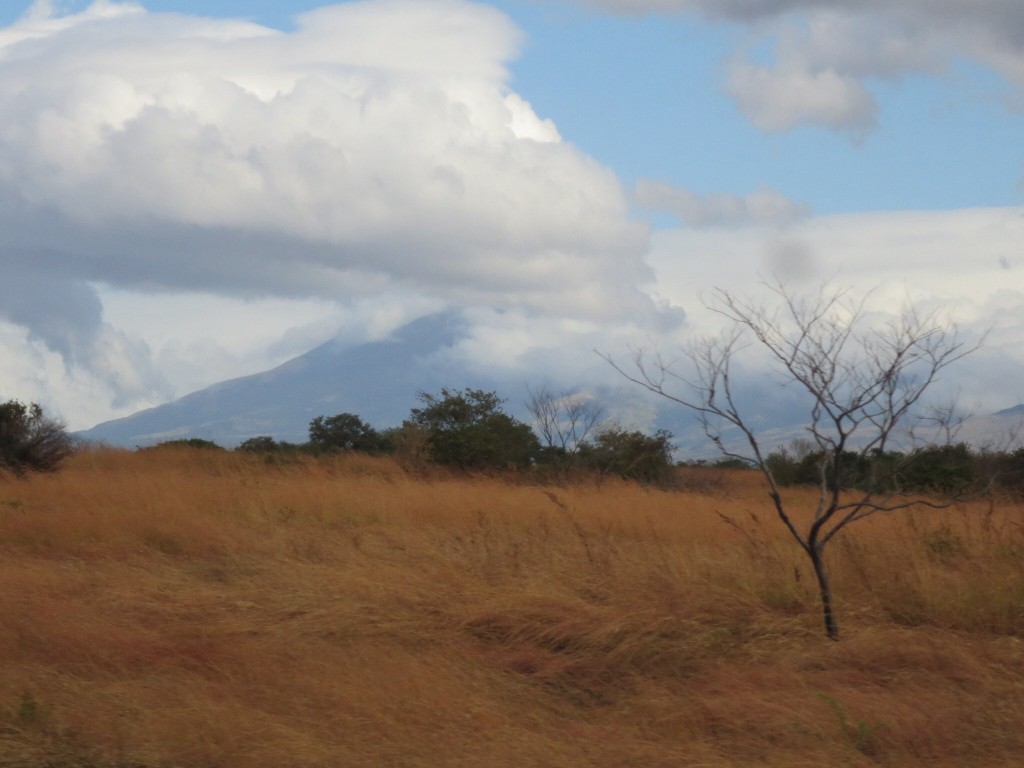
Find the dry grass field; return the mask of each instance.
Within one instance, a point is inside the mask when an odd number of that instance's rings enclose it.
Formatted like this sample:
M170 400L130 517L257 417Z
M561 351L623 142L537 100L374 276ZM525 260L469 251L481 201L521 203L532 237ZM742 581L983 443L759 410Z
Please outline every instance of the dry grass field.
M612 481L553 487L491 479L409 476L388 460L360 458L271 464L253 455L165 449L135 453L104 451L79 455L58 475L0 479L0 765L30 768L271 768L315 766L749 766L1020 766L1024 758L1024 507L998 501L866 521L843 533L829 552L842 637L836 644L824 639L813 583L802 554L775 521L755 475L689 470L679 491L665 492Z

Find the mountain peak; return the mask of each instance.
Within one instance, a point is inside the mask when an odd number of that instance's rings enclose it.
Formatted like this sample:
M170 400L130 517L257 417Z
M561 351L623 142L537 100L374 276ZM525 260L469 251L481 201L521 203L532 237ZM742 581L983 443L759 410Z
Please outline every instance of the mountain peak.
M467 325L459 312L447 311L415 319L382 340L350 346L331 340L271 370L215 384L171 402L77 433L84 439L129 447L150 445L167 440L188 437L205 438L230 447L258 434L292 442L304 442L308 437L308 424L315 416L352 412L379 428L400 424L415 404L417 392L448 386L493 387L495 383L470 371L439 367L433 361L438 353L457 344L467 334Z

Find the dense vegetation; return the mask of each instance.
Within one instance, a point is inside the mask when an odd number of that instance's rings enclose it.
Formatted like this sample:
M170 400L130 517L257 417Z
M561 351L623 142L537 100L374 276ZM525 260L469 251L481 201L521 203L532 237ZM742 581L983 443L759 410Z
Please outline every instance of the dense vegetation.
M840 643L822 640L815 589L806 561L779 526L766 519L764 485L753 471L676 467L673 492L608 478L548 485L518 482L523 473L466 475L440 468L409 473L394 459L345 451L270 463L260 454L177 445L150 451L85 450L70 458L63 472L0 478L0 655L0 765L22 768L303 768L317 766L775 766L995 767L1024 763L1024 506L1000 495L939 509L873 517L842 534L830 554L837 599L846 621ZM794 485L784 491L795 510L814 502L815 490Z
M303 445L280 443L271 436L258 436L241 443L239 450L273 456L307 453L319 455L343 452L395 456L406 468L421 468L428 463L470 472L517 470L566 478L570 470L600 476L617 476L651 484L666 484L672 482L672 434L663 430L651 435L609 423L567 439L563 434L556 439L551 429L562 429L563 406L553 398L547 401L550 419L537 430L504 411L505 401L497 393L469 388L458 390L443 388L439 394L419 393L420 406L413 408L401 427L379 431L351 412L313 418L309 426L309 441Z
M869 455L847 452L841 469L840 486L851 490L869 487L889 493L928 492L951 496L992 491L1010 492L1024 495L1024 448L1007 451L977 450L962 442L947 445L923 447L914 451L903 452L895 451L875 452ZM794 445L773 451L766 460L777 482L782 486L813 485L820 482L822 462L828 459L822 452L816 451L805 441L795 441ZM826 466L826 476L832 477L833 467Z
M598 420L599 405L567 394L534 393L529 407L535 418L533 427L505 413L505 401L497 393L468 388L463 390L444 389L438 394L420 393L420 404L400 427L379 430L352 413L316 416L309 424L309 442L294 445L263 434L245 440L235 450L272 457L350 453L394 457L408 469L433 464L469 471L528 470L534 475L563 481L570 476L616 476L666 488L675 482L672 433L660 429L653 434ZM912 452L845 453L840 484L853 490L868 485L892 493L933 492L953 496L995 491L1024 495L1024 447L1008 451L977 450L962 442L940 446L926 446ZM0 469L19 473L57 470L76 448L61 421L48 418L37 404L28 405L12 400L0 405ZM796 440L769 453L766 462L779 486L815 485L821 481L821 464L829 459L806 440ZM158 447L227 450L213 441L200 438L181 438L160 443ZM749 465L734 458L682 462L694 466L743 469ZM585 430L577 430L581 414L590 419Z

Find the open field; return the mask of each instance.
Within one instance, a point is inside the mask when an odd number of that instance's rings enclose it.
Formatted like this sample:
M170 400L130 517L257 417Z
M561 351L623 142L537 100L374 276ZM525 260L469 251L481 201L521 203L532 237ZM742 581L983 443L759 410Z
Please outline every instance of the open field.
M488 479L407 476L389 460L357 458L270 465L256 456L190 450L82 453L57 475L0 479L0 765L33 768L280 768L284 766L961 766L975 768L1024 765L1024 506L999 501L870 520L848 529L829 552L842 637L837 644L824 640L813 581L801 553L776 522L754 474L688 471L685 491L664 492L611 481L558 488Z

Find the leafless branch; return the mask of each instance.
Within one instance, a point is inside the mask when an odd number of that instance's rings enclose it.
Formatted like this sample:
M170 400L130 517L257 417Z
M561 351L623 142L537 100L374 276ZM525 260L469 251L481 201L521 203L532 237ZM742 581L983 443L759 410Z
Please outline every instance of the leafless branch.
M926 410L924 399L944 370L981 346L962 339L955 326L944 324L935 313L921 314L909 303L895 319L879 326L866 308L870 294L857 298L848 290L824 285L816 292L800 295L778 280L764 285L777 302L774 307L716 288L710 308L731 322L726 334L693 342L683 356L689 372L679 373L677 360L666 361L658 354L634 349L628 371L607 355L603 356L627 379L695 413L708 437L724 456L745 460L763 472L778 517L811 558L819 583L828 635L838 636L822 554L824 548L846 525L877 513L942 504L926 496L900 494L896 480L904 466L894 459L888 470L878 469L877 457L887 455L900 440L899 428L907 429L914 448L926 422L930 433L952 442L959 419L952 404ZM741 412L733 382L732 363L749 344L766 353L776 372L809 396L808 441L816 448L819 495L806 527L801 528L789 511L753 420ZM851 461L872 465L872 474L858 496L849 495L842 479ZM741 434L743 449L723 437L723 426ZM913 450L901 460L914 460Z

